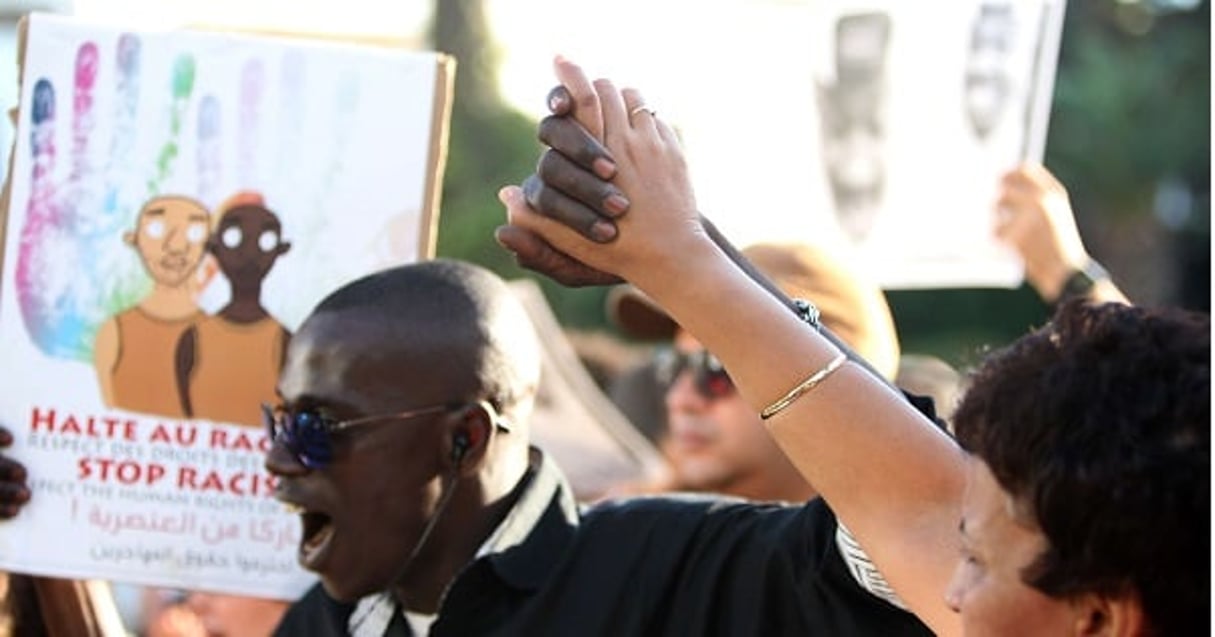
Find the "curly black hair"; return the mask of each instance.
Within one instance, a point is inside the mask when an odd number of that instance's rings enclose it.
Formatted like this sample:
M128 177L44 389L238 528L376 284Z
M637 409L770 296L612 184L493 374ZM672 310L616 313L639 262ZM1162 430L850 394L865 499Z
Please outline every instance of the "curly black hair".
M1062 305L1050 323L989 357L977 372L953 419L959 444L987 464L998 481L1047 539L1049 546L1023 573L1024 582L1052 597L1063 598L1078 594L1139 595L1154 635L1207 634L1210 620L1210 387L1210 315L1168 308L1148 309L1115 304L1089 305L1078 301Z

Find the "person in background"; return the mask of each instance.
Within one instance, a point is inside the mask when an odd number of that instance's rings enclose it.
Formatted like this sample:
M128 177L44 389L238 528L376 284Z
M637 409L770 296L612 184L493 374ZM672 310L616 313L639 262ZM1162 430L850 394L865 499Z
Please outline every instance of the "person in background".
M607 79L591 83L576 65L559 58L556 70L584 129L545 153L563 153L564 160L542 160L526 188L505 186L499 194L509 216L495 236L522 264L568 282L623 278L648 293L719 356L741 392L762 415L779 444L847 524L907 605L939 634L1182 635L1210 630L1210 316L1171 308L1145 309L1114 303L1065 302L1050 323L1013 343L983 363L955 415L955 427L966 454L819 332L705 230L677 138L633 90L618 91ZM583 209L545 207L561 197L577 199ZM605 207L604 192L620 199ZM588 136L603 146L577 141Z
M121 618L107 582L100 580L76 580L0 572L0 635L33 636L41 635L79 637L106 637L125 634Z
M667 435L666 388L660 381L658 349L649 349L646 353L623 368L606 383L604 390L609 399L633 427L640 431L651 444L662 453L661 448Z
M994 233L1007 245L1014 250L1024 265L1026 279L1045 303L1058 305L1072 298L1081 298L1093 302L1130 302L1105 269L1089 255L1081 239L1066 189L1043 165L1026 162L1002 175L995 213ZM901 389L933 398L938 417L948 424L964 389L964 379L956 369L939 358L918 353L901 357L896 383Z
M188 593L183 601L166 606L150 621L145 631L146 637L264 637L271 634L281 619L289 603L279 600L193 591Z
M764 429L762 421L738 394L720 362L637 288L627 285L614 288L609 295L609 314L625 333L638 339L664 339L669 345L658 352L654 370L660 386L665 388L665 434L658 436L658 443L673 468L668 482L622 486L612 494L672 491L707 491L760 500L804 501L816 495ZM890 310L880 289L849 265L842 253L804 243L759 243L746 248L741 253L792 298L814 298L823 323L887 378L893 379L899 366L899 345Z
M895 384L902 390L913 395L931 398L937 419L952 432L952 414L964 390L964 376L960 371L948 362L934 355L915 353L905 353L900 356L898 373L895 378Z
M149 617L142 622L142 629L138 632L145 637L207 637L207 633L200 617L196 614L182 602L175 602L144 610Z
M192 592L187 596L185 605L200 618L208 637L261 637L270 634L281 619L288 606L287 602L281 600L199 592Z
M1090 256L1082 241L1066 188L1043 165L1030 163L1019 166L1005 174L1002 178L995 213L995 234L1018 254L1024 264L1026 279L1046 303L1055 304L1076 297L1096 302L1130 302L1104 268Z

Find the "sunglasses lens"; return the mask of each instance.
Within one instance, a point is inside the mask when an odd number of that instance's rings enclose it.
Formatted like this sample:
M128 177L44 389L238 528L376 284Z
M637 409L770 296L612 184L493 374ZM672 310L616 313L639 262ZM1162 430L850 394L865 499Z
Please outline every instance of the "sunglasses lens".
M703 396L710 399L717 399L729 396L735 390L731 379L718 359L707 352L702 352L695 368L695 384Z
M310 468L320 468L330 463L333 454L329 436L329 423L325 417L313 411L303 411L292 414L263 405L263 413L271 441L281 444L294 455L301 463Z
M734 386L728 374L723 370L703 370L697 377L697 386L700 392L707 398L723 398L731 394L734 390Z
M316 412L304 410L296 413L291 416L285 429L284 442L297 456L306 467L317 468L327 465L332 458L332 448L330 444L328 420Z
M669 387L673 383L683 366L684 361L680 354L672 350L667 349L663 349L656 352L652 363L654 375L657 382L665 387Z
M719 361L706 351L687 353L670 350L662 350L655 360L655 371L658 381L669 388L681 373L688 370L692 375L694 385L699 393L706 399L719 399L730 395L735 390L732 381Z

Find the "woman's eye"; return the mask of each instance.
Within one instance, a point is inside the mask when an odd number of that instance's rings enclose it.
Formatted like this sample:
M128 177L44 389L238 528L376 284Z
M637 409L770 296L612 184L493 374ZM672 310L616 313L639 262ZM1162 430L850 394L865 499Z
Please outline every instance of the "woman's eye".
M983 567L983 563L977 555L973 552L963 548L961 556L964 563L967 568L976 569L980 569Z

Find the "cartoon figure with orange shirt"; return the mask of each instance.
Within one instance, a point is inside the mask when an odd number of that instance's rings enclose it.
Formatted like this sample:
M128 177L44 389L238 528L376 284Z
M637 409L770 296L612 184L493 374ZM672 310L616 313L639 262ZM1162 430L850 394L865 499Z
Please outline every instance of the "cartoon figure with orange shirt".
M184 416L180 401L173 385L174 349L182 333L204 316L196 301L198 291L195 276L204 257L210 232L210 214L201 203L181 195L162 195L148 200L139 212L134 231L124 233L124 241L135 248L153 283L153 290L136 305L110 317L99 328L94 344L94 364L103 399L107 406L172 417Z
M208 249L231 286L231 300L217 315L205 317L182 333L177 345L175 375L178 393L186 416L257 427L262 425L261 405L275 403L275 388L290 332L263 307L260 297L264 280L279 257L289 251L291 244L283 241L280 220L266 206L262 196L254 192L239 192L221 205L216 228L208 244Z

